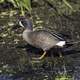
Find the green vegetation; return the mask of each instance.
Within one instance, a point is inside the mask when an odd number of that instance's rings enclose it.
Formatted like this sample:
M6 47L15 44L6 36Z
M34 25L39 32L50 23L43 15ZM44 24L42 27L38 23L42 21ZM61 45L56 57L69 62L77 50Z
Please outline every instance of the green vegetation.
M73 80L71 76L63 74L61 75L59 75L55 77L55 80Z
M25 16L23 15L25 15L25 10L29 11L30 14L31 12L31 1L29 0L0 0L0 3L9 2L11 2L14 6L14 8L16 8L20 9L21 13L21 15ZM5 5L6 5L6 4L5 3Z
M14 7L20 8L21 12L21 15L25 15L25 9L29 11L31 14L31 1L29 0L7 0L12 3L13 3Z

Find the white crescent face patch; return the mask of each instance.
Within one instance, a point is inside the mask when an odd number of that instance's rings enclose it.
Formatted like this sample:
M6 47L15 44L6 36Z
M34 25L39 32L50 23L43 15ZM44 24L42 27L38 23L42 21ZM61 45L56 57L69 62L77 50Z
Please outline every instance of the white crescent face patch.
M19 21L19 25L23 27L24 27L22 23L20 22L22 21Z
M62 47L67 43L64 41L60 41L55 45Z

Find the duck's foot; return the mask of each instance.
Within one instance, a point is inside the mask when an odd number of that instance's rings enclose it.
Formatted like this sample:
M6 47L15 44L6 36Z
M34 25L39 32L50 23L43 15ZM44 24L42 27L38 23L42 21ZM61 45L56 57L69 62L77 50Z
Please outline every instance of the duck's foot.
M40 57L36 58L31 58L34 60L41 60L45 57L46 53L46 50Z

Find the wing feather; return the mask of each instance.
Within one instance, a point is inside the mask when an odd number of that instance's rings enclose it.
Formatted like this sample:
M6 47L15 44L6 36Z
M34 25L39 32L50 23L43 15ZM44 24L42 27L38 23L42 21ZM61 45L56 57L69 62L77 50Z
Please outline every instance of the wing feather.
M56 45L60 40L55 36L54 36L50 33L44 30L41 30L32 32L28 35L29 39L29 43L32 45L36 47L41 48L45 50L47 50L52 47Z

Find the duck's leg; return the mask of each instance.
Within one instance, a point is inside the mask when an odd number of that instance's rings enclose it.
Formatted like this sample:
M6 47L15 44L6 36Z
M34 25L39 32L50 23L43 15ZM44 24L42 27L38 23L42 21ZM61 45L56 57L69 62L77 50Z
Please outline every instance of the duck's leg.
M44 52L40 57L36 58L31 58L33 59L40 60L44 58L46 54L46 51L44 51Z

